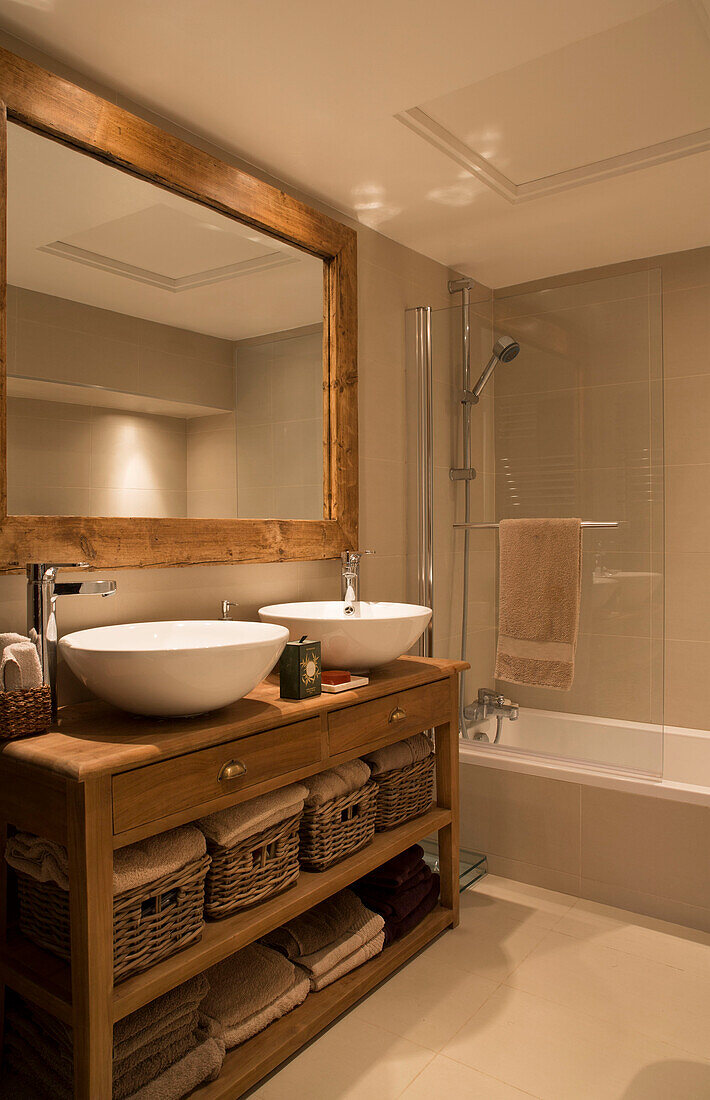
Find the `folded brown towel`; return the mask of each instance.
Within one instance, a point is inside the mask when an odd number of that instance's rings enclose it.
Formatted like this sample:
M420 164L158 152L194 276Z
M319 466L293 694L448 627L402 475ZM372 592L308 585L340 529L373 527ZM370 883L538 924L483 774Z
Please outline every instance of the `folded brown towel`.
M113 889L114 896L142 887L159 878L176 872L188 864L204 856L206 851L205 838L198 828L188 825L166 832L117 850L114 854ZM6 862L15 869L43 882L54 882L62 889L68 891L69 887L67 850L61 845L33 834L20 832L8 839L5 851Z
M349 933L341 937L328 947L309 955L298 956L295 964L307 973L315 989L314 982L323 977L379 935L384 929L384 918L363 906L362 916L358 926Z
M424 853L423 848L419 845L413 845L388 861L359 881L360 882L394 889L406 882L414 875L420 873L424 863L423 859Z
M209 983L205 974L200 973L117 1022L114 1026L113 1039L114 1055L123 1053L134 1040L144 1041L152 1036L153 1031L160 1022L173 1014L198 1008L209 991Z
M399 939L414 929L437 905L440 891L440 878L438 874L433 874L429 890L416 909L400 920L391 919L386 921L384 933L386 946Z
M120 1075L114 1069L112 1093L112 1100L126 1100L158 1077L197 1046L199 1042L197 1024L191 1028L167 1041L163 1039L149 1045L149 1051L140 1061L130 1060L124 1063Z
M7 840L5 851L5 860L11 867L41 882L54 882L65 891L69 890L67 849L55 842L24 832L18 832Z
M351 933L353 929L362 926L363 904L351 890L345 889L261 938L262 943L283 953L289 959L294 960L301 956L307 956L331 946L343 936Z
M371 959L381 952L385 944L385 932L381 931L375 937L342 960L340 963L325 973L311 979L311 989L315 992L319 991Z
M417 882L411 886L408 882L406 889L401 888L396 891L390 891L364 888L358 891L363 903L387 920L402 920L415 910L428 894L431 888L432 873L428 866L421 874L416 876Z
M294 979L291 987L269 1004L244 1019L241 1023L221 1027L221 1035L228 1050L246 1041L295 1008L305 1000L311 988L309 978L294 967ZM207 1021L214 1026L217 1021Z
M343 797L356 791L366 784L370 777L370 768L364 761L357 759L345 763L304 780L308 788L308 794L306 800L306 807L316 807L335 798Z
M573 681L578 633L581 589L581 521L577 519L522 519L501 521L499 527L499 632L495 676L507 682L569 690Z
M248 946L211 968L207 973L210 989L201 1006L202 1013L225 1028L241 1025L247 1018L259 1012L276 1001L292 988L296 977L293 964L281 954L259 943Z
M217 812L199 820L197 825L208 839L221 847L231 847L242 840L293 816L301 810L308 791L304 785L296 783L222 811Z
M433 753L433 746L426 734L420 733L399 742L371 752L364 754L364 758L370 766L373 777L395 769L404 768L427 758Z
M130 1100L181 1100L204 1082L215 1080L221 1071L225 1054L225 1044L219 1037L205 1032L200 1033L198 1045L149 1083L131 1095Z
M114 852L113 890L115 896L147 885L158 878L178 872L186 865L202 858L206 852L206 841L200 830L190 824L150 837Z

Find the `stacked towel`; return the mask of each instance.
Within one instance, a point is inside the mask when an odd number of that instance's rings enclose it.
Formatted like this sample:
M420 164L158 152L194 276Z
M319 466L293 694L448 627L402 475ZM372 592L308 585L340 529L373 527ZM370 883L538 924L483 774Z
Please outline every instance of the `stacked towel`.
M307 974L311 990L316 991L323 988L381 952L384 945L384 919L368 909L351 890L344 890L333 897L263 937L262 942L281 952Z
M30 639L14 633L0 634L0 690L17 691L33 689L41 687L43 682L42 670L37 648Z
M209 989L205 975L199 975L114 1025L112 1100L180 1100L200 1084L216 1077L221 1069L225 1051L224 1042L200 1019L199 1006ZM73 1062L71 1029L33 1005L23 1004L9 1015L6 1048L9 1067L18 1085L18 1095L49 1097L56 1100L73 1097Z
M297 783L241 804L212 814L199 820L197 824L209 841L218 846L228 848L249 837L294 816L302 810L308 792L305 786Z
M308 778L304 782L308 789L306 800L306 808L316 808L333 799L347 796L363 787L368 781L370 777L370 768L363 760L355 759Z
M433 747L431 742L425 734L421 733L404 740L377 750L365 754L364 759L370 767L373 778L395 769L401 769L428 758L433 753Z
M213 1034L221 1035L227 1049L234 1047L255 1035L304 1001L309 991L309 980L289 961L277 952L258 943L250 945L207 971L210 990L200 1006L205 1020Z
M204 833L192 826L184 826L117 850L114 856L113 892L116 896L145 885L157 879L177 872L188 864L202 858L206 852ZM5 852L6 862L15 869L42 882L54 882L63 890L69 891L68 858L66 849L57 843L29 833L19 832L7 840Z
M353 889L368 908L384 917L385 946L407 934L435 908L439 897L440 881L438 874L433 874L424 861L422 847L415 845L354 884Z

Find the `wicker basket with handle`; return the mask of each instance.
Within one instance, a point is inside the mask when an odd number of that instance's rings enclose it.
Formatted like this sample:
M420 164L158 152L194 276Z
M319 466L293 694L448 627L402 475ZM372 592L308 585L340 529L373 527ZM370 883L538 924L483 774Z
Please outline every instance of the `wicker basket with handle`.
M209 856L205 855L175 872L114 897L113 902L114 958L114 980L118 981L146 969L201 938L203 928L204 882L210 861ZM70 961L70 932L69 893L52 882L41 882L21 872L16 872L18 888L20 932L35 943L58 956Z
M321 872L370 843L374 836L375 826L377 785L369 780L365 785L350 794L332 799L316 807L305 807L300 828L300 863L305 870Z
M377 785L377 796L376 831L386 831L427 812L430 808L433 801L435 766L435 757L433 752L429 757L402 768L395 769L371 777Z
M52 722L51 693L49 686L42 687L16 691L0 691L0 741L6 741L34 735L45 731Z
M222 847L208 840L208 849L212 860L205 883L205 914L212 919L221 919L239 910L246 909L286 889L295 883L299 874L299 826L302 816L300 812L229 847Z

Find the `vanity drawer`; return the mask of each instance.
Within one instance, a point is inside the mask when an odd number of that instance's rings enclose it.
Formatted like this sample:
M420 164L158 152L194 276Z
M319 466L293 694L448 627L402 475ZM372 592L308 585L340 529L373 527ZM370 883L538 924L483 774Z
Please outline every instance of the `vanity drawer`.
M372 744L378 740L387 741L398 740L448 721L451 707L450 680L443 680L331 713L329 717L329 746L331 755Z
M277 777L317 763L321 760L321 725L319 717L274 730L261 733L116 775L112 780L114 833L118 833L211 801ZM231 777L224 773L231 763L235 774Z

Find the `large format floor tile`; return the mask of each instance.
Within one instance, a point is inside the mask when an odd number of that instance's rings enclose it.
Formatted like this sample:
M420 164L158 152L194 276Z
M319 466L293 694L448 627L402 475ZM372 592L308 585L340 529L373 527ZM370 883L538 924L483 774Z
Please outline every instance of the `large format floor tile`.
M357 1006L354 1010L257 1090L253 1100L402 1100L521 1100L528 1095L543 1100L710 1100L710 935L658 920L494 876L487 876L462 896L460 927L441 937Z

